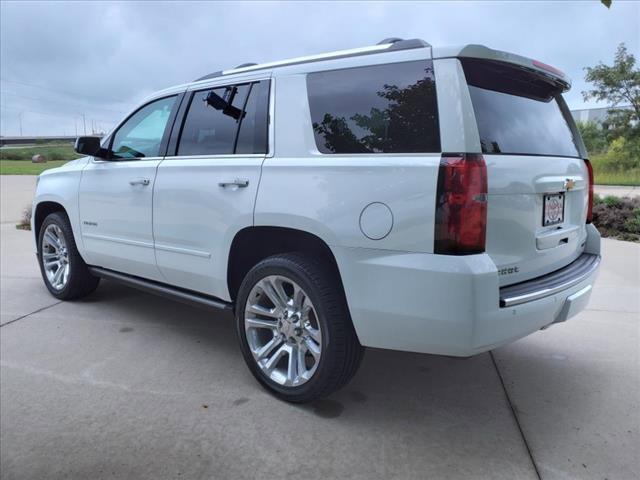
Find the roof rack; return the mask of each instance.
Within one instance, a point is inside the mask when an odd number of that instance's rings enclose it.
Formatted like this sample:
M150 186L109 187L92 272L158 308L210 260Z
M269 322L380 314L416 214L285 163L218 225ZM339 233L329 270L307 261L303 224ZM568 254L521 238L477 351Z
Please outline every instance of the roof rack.
M257 63L253 63L249 62L250 63L244 63L235 67L237 69L247 67L258 65Z
M432 46L423 40L419 39L408 39L406 40L395 37L391 37L383 40L374 46L365 47L326 53L317 55L300 57L285 60L266 63L261 64L249 63L242 64L230 70L218 71L199 78L193 81L196 82L231 74L247 72L270 68L274 68L334 59L401 50L430 47Z

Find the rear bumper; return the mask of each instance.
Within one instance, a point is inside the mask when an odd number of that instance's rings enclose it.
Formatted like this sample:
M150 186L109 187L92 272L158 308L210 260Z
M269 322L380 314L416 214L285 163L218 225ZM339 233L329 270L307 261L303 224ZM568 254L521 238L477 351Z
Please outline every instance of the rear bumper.
M460 257L354 248L333 248L341 274L353 322L360 341L365 346L398 350L457 356L470 356L518 339L552 324L564 321L585 308L598 272L600 256L600 237L594 226L588 225L588 235L584 253L587 257L576 260L578 268L569 266L562 270L571 276L558 274L544 283L542 277L517 290L517 286L500 289L497 268L489 256L485 254ZM512 292L538 293L535 297L508 306L500 307L501 300L513 298Z
M601 259L600 255L584 253L570 264L559 270L532 280L501 288L500 291L500 307L511 307L550 296L564 291L580 283L587 278L598 269Z

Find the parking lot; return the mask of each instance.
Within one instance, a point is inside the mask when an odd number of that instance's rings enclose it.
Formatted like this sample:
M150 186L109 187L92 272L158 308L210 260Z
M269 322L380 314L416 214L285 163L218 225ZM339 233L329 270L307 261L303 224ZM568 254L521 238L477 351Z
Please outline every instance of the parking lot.
M640 245L603 239L603 266L588 309L567 322L486 354L462 359L369 349L358 374L346 388L331 397L311 405L297 406L278 401L261 389L247 370L237 347L231 316L189 307L104 281L96 292L83 301L60 303L50 296L41 281L29 232L14 229L22 209L30 200L33 177L2 177L1 275L0 454L2 479L186 478L352 478L623 479L640 477Z

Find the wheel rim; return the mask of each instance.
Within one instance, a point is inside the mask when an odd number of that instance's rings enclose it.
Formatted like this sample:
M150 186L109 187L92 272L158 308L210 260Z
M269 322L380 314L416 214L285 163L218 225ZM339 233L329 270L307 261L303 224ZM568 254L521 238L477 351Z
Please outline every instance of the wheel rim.
M64 236L60 227L54 224L50 224L45 229L42 242L42 262L48 283L56 290L61 290L66 286L69 276L70 269L68 252L66 243Z
M322 353L322 333L315 309L307 293L295 282L285 276L274 275L263 278L255 284L249 295L245 306L244 323L247 342L257 365L268 378L283 386L299 386L311 379L317 369Z

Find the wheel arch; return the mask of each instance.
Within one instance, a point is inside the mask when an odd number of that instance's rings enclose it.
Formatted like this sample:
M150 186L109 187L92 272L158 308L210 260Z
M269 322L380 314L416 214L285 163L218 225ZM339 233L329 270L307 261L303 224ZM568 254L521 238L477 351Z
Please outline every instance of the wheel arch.
M250 226L237 232L231 244L229 252L227 268L227 281L228 289L231 300L235 301L241 283L245 276L252 267L265 258L276 254L296 252L304 253L320 259L334 271L340 287L344 293L340 272L336 259L329 245L322 239L316 235L303 230L276 226Z
M32 227L37 247L37 243L39 236L41 227L46 217L51 214L57 212L63 212L68 216L69 214L63 205L57 201L45 200L46 201L41 201L34 206L33 211L33 216Z

